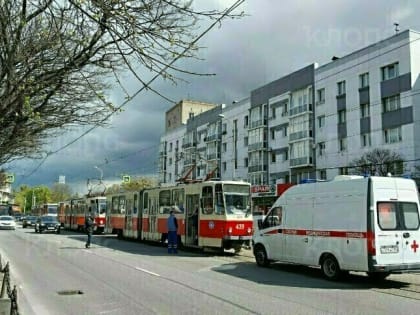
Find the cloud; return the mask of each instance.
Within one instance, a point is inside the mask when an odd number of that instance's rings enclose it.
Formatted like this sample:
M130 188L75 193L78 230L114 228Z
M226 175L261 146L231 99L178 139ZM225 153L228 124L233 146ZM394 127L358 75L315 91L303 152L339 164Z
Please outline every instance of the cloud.
M249 96L250 91L311 63L316 62L323 64L329 61L333 55L342 56L394 34L394 22L399 22L401 30L409 28L420 30L420 23L413 12L420 12L420 1L408 1L373 0L368 2L360 0L350 1L326 0L322 1L308 0L260 0L246 1L239 11L244 10L247 16L239 20L227 20L207 34L198 44L207 48L200 53L201 60L180 60L176 65L198 73L214 73L214 76L181 76L188 82L180 82L176 85L161 79L156 80L152 86L176 102L182 99L198 100L215 103L227 103ZM23 161L13 164L10 170L16 173L17 182L33 185L43 184L49 185L58 180L58 175L65 175L68 183L83 189L86 179L98 177L98 170L93 166L102 165L105 180L111 181L118 180L121 173L157 175L159 139L164 131L164 114L174 104L155 95L149 91L144 91L124 106L124 111L112 117L110 128L98 128L66 149L49 157L41 167L29 177L24 177L36 168L39 161ZM81 129L56 139L51 146L52 150L66 144L87 129ZM226 7L235 1L215 0L195 2L203 8ZM127 74L122 80L126 89L133 93L142 86ZM119 88L110 91L113 102L117 105L125 102L125 95Z

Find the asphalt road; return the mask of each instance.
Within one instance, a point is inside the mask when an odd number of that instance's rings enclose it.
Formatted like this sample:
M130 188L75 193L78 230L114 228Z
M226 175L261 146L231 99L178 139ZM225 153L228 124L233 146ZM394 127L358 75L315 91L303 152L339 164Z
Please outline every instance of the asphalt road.
M251 257L227 255L222 256L182 251L177 255L167 255L165 248L133 242L119 240L112 236L101 235L93 237L93 246L89 249L84 248L86 236L78 233L66 232L59 235L51 234L36 234L31 230L19 228L15 231L0 231L0 252L5 260L11 261L12 281L17 285L20 311L23 315L39 314L234 314L417 314L420 303L420 275L395 275L382 284L371 283L367 277L361 274L353 274L344 282L331 282L324 280L318 269L276 264L271 268L257 268Z

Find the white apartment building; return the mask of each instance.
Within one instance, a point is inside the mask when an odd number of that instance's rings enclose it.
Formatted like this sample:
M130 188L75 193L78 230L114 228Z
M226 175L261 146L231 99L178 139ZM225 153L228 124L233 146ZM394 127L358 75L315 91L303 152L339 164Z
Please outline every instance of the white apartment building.
M330 179L339 174L346 174L353 171L348 167L354 159L375 148L383 148L399 153L403 158L403 173L415 176L416 168L420 161L420 98L419 94L420 80L420 33L408 30L354 52L315 69L315 109L316 166L318 179Z
M279 193L279 185L295 184L306 179L331 179L336 175L349 173L352 161L375 148L385 148L398 153L403 157L403 173L419 178L420 152L420 32L407 30L319 67L315 63L251 91L247 99L227 105L199 106L206 103L196 102L199 109L192 109L195 105L189 103L190 109L177 124L173 120L168 129L168 113L180 112L179 103L166 113L167 129L161 139L160 160L161 183L175 183L177 179L201 180L208 178L228 180L246 180L251 182L254 206L264 210L271 206Z

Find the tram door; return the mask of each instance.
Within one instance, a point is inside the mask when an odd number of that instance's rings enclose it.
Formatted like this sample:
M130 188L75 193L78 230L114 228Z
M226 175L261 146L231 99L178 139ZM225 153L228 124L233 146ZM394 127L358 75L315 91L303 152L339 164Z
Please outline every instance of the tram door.
M199 203L200 195L198 194L188 195L187 193L186 198L186 222L185 226L186 228L185 235L186 239L185 240L185 244L189 246L192 245L198 245L199 225Z
M125 221L124 226L124 236L129 237L133 236L132 235L132 225L133 205L133 199L130 197L128 197L126 201L127 205L126 203Z

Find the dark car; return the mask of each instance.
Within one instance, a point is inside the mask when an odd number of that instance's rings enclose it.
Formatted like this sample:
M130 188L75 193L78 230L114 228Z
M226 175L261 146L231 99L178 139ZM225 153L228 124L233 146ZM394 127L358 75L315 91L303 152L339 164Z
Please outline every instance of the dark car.
M35 232L41 233L44 232L53 232L59 234L61 229L61 225L58 221L56 216L51 216L45 215L47 216L42 216L37 219L35 226Z
M23 219L22 223L22 227L25 228L28 226L35 226L36 221L38 217L36 216L27 216Z

